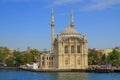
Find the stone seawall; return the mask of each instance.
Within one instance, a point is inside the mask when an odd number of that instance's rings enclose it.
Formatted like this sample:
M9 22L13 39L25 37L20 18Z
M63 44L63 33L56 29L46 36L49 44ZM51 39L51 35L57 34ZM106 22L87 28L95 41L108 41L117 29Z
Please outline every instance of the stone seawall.
M22 70L34 72L88 72L101 73L107 73L120 72L120 69L96 69L92 70L88 69L32 69L24 68L20 68L20 70Z
M87 72L87 69L31 69L23 68L19 68L22 70L28 71L41 72Z

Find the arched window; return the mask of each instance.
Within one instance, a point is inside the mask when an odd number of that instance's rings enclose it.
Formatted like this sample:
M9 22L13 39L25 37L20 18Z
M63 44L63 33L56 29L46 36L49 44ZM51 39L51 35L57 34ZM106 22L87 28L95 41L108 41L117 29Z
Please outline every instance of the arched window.
M47 59L48 61L48 56Z
M42 57L42 60L44 60L44 57Z
M77 53L80 53L80 46L78 44L77 49Z
M71 53L74 53L74 46L71 46Z
M64 51L66 53L68 53L68 46L65 46Z

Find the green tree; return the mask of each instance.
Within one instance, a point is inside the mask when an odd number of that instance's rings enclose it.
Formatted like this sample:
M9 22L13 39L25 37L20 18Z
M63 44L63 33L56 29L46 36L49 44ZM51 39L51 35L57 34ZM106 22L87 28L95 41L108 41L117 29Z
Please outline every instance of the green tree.
M97 64L97 62L95 61L99 60L98 53L96 52L89 52L88 57L88 64L91 65Z
M37 49L33 49L29 52L31 53L32 62L36 61L38 57L39 51Z
M103 54L100 60L100 63L104 63L104 65L107 61L107 56L104 54Z
M4 47L0 47L0 62L4 62L6 59L9 53L10 52L8 48Z
M8 57L10 58L6 59L6 62L7 66L14 66L15 62L15 61L14 57Z
M14 51L14 55L15 61L16 66L20 66L20 65L24 64L24 60L25 58L23 53L18 51Z
M114 49L111 53L109 53L107 58L107 62L113 65L120 65L120 52L119 52Z
M32 63L32 57L30 53L26 53L28 54L24 54L24 58L26 58L24 60L25 64L30 63Z

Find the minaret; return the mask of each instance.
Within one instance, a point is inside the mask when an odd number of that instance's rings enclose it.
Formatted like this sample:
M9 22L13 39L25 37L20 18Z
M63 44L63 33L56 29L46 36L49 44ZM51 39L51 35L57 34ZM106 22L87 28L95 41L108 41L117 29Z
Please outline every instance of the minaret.
M54 20L54 11L52 7L52 16L51 14L52 18L51 22L52 20L51 25L51 50L53 53L53 49L54 37L54 25L55 27Z
M84 33L83 38L83 42L84 50L83 55L84 53L84 67L87 68L88 68L88 42L86 33Z
M74 21L73 10L71 13L71 22L70 23L72 28L74 28Z

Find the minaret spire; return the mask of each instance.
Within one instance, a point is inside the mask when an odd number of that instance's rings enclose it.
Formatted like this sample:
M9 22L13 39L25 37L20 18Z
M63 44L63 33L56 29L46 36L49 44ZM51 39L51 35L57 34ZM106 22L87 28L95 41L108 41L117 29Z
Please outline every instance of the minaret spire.
M52 7L52 12L51 19L52 17L51 24L51 52L53 52L53 50L54 44L53 46L54 42L54 25L55 27L54 20L54 11Z
M74 28L74 21L73 10L71 13L71 22L70 23L72 28Z
M52 24L54 24L54 9L52 7Z

